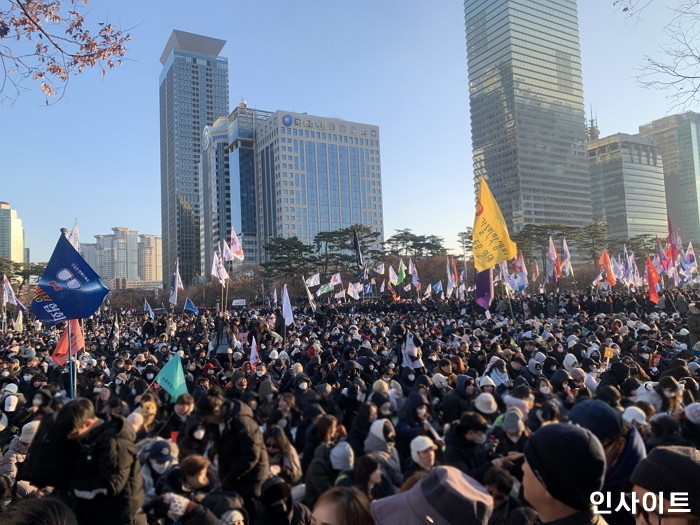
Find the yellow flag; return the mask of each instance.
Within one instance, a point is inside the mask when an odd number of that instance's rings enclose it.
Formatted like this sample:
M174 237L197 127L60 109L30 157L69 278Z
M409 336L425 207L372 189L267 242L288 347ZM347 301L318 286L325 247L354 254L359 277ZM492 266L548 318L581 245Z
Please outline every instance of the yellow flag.
M501 261L513 259L517 254L517 246L510 238L506 224L497 203L492 194L483 176L480 182L473 232L473 251L476 271L483 271L497 264Z

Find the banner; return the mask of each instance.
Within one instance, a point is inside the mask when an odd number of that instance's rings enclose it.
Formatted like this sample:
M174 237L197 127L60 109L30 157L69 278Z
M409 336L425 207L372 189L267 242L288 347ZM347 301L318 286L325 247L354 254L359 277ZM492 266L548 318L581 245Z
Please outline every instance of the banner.
M480 187L476 207L476 211L473 230L473 252L475 267L478 272L488 269L502 261L513 259L517 254L517 246L510 238L505 221L496 201L487 185L486 180L482 177L480 181Z
M155 382L169 393L173 402L182 394L188 393L187 387L185 381L184 373L179 355L175 354L169 360L160 372L156 375Z

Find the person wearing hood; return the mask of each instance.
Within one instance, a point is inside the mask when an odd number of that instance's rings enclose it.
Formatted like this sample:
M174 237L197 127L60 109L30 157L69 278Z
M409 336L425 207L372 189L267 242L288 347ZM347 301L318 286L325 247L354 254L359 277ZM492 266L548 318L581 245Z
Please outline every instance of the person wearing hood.
M401 457L407 457L410 453L410 442L416 437L422 435L436 439L440 439L430 421L429 403L425 397L418 393L411 393L402 409L396 429L397 433L396 446Z
M542 375L542 364L532 357L527 363L527 367L523 369L520 373L520 377L524 378L532 389L536 388L537 379Z
M506 369L506 364L504 360L494 356L489 363L484 373L484 377L490 377L497 388L502 385L508 388L512 385L512 381Z
M74 496L74 509L81 525L126 525L143 522L138 516L143 503L143 482L134 442L136 434L124 418L107 414L95 415L93 403L84 397L68 402L57 415L57 426L65 430L69 439L78 441L81 445L82 452L70 473L65 474L71 478L71 490Z
M259 496L262 483L269 475L269 464L261 430L255 421L252 408L238 400L229 401L212 391L197 401L197 417L214 433L218 452L218 471L223 490L235 490L247 501Z
M461 374L456 377L455 388L446 395L442 405L443 423L449 423L458 419L462 413L468 410L476 396L476 388L474 378Z
M464 412L457 423L452 424L445 435L445 449L443 455L443 465L454 467L466 474L480 480L485 472L491 467L491 456L487 446L487 437L488 425L486 420L480 414L473 412Z
M547 356L544 361L542 365L543 374L550 380L559 368L559 362L554 358L550 356Z
M320 444L315 450L305 476L306 491L304 499L305 504L310 508L315 504L320 495L330 488L334 486L336 480L341 471L351 469L354 463L354 454L351 447L346 441L342 441L335 445L328 441Z
M312 525L312 514L308 507L300 503L293 501L291 490L289 485L280 477L271 477L262 485L262 493L260 499L260 507L257 518L254 522L255 525Z
M436 452L438 448L434 441L428 437L424 436L418 436L411 441L411 455L409 460L404 462L404 477L407 479L417 472L428 473L436 464Z
M608 385L613 386L619 389L624 382L631 374L629 366L622 362L618 361L611 364L609 369L601 374L598 388Z
M598 439L603 447L605 456L605 477L602 492L612 494L612 514L607 515L606 520L610 525L630 525L634 523L634 517L624 511L613 511L618 507L619 499L626 493L631 491L632 487L630 477L637 464L646 457L646 451L643 439L637 430L623 420L622 413L601 400L596 399L592 400L588 399L576 404L569 413L570 422L591 431Z
M402 389L402 393L404 397L408 397L413 390L415 385L416 378L418 377L417 371L415 369L408 367L403 367L401 371L401 376L399 382Z
M552 386L554 395L553 400L559 405L560 411L564 414L572 407L576 399L576 391L572 389L571 385L573 381L571 375L563 369L558 369L551 379Z
M370 430L364 445L365 453L373 456L379 463L382 468L383 472L389 479L395 487L400 487L404 480L402 474L401 463L398 452L395 447L396 433L393 425L389 419L378 419L370 426Z

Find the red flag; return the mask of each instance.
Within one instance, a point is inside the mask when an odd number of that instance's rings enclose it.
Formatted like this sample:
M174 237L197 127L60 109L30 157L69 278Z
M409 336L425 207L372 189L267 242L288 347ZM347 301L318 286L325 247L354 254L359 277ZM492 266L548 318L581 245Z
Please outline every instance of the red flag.
M600 266L604 269L606 276L606 280L609 286L614 286L617 282L614 273L612 269L612 265L607 249L604 249L599 260Z
M70 349L73 356L78 352L84 348L84 340L81 327L78 319L69 319L70 327ZM68 361L68 352L69 348L68 333L68 326L67 326L56 345L55 349L51 356L54 361L60 365L65 365Z
M653 303L658 304L659 299L658 294L657 285L660 280L658 273L655 268L651 260L647 254L646 258L647 280L648 287L649 291L649 298Z

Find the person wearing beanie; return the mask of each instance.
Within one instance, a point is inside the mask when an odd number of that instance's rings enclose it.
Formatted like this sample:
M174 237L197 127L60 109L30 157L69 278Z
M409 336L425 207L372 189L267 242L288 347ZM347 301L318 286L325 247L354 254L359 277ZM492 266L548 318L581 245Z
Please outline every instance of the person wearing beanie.
M570 422L590 430L599 440L604 447L607 466L603 490L612 494L612 509L617 508L621 495L631 490L630 475L640 460L646 457L646 448L641 435L636 428L623 420L622 413L600 399L585 399L576 404L569 413ZM631 524L629 513L623 510L607 515L606 520L611 524Z
M528 503L537 511L542 523L604 524L605 520L593 512L590 500L590 494L602 490L606 465L604 448L592 432L580 426L556 423L541 427L530 438L524 448L525 462L523 466L523 494Z
M690 403L685 409L684 412L685 417L682 421L681 426L681 437L693 444L696 448L700 449L700 402Z
M633 485L633 490L639 501L644 501L645 494L653 493L657 511L644 511L646 523L672 523L695 524L700 522L700 493L697 489L697 481L700 477L700 451L693 447L677 446L664 446L654 448L646 458L639 462L630 479ZM671 506L671 493L681 493L687 497L687 501ZM658 501L659 493L664 497L663 512L659 512L661 506ZM689 509L689 513L674 512L669 509ZM641 503L636 506L637 513L641 513L642 507Z

